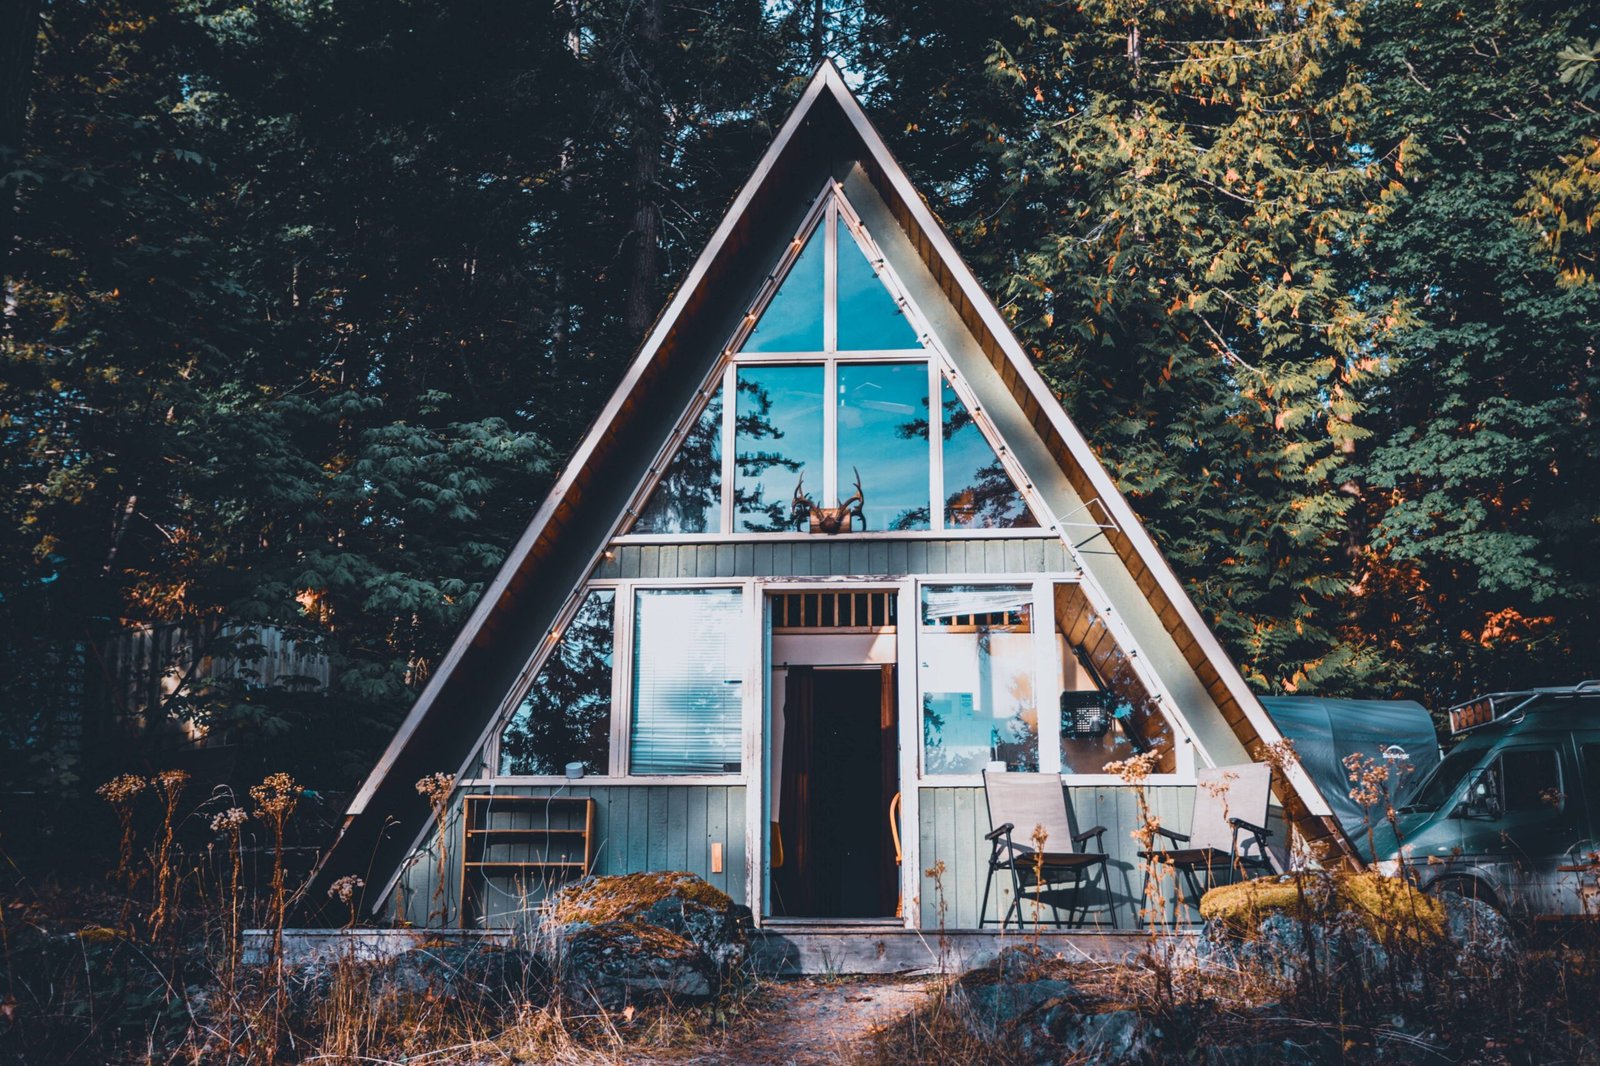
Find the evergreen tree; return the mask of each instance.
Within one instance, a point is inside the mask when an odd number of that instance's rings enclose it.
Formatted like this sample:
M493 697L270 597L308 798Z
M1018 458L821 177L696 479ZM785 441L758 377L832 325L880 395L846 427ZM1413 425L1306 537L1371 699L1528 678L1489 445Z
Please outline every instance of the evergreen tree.
M1594 142L1598 117L1577 86L1560 80L1560 55L1574 41L1596 37L1594 5L1570 2L1457 4L1388 0L1375 6L1368 52L1374 86L1372 143L1404 146L1417 159L1404 176L1409 190L1371 248L1385 290L1412 302L1418 325L1390 347L1397 371L1373 402L1375 442L1360 467L1364 509L1370 517L1355 624L1377 640L1434 707L1493 688L1562 683L1593 675L1600 625L1596 604L1600 541L1600 450L1593 423L1600 327L1600 288L1584 277L1584 219L1594 217L1594 190L1561 224L1552 216L1557 200L1582 201L1582 184L1562 185L1552 174ZM1553 263L1551 251L1578 258Z

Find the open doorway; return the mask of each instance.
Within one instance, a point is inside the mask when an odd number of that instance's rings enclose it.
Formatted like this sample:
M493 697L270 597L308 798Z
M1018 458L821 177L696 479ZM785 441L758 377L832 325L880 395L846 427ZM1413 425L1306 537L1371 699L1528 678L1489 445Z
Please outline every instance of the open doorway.
M779 917L812 918L885 918L895 915L899 894L891 806L899 787L894 666L856 668L790 667L786 672L781 758L776 760L778 800L774 831L772 915Z
M893 837L891 805L899 788L893 665L854 668L795 666L786 669L781 734L773 739L782 749L775 761L777 801L774 834L772 915L780 917L815 918L883 918L896 914L899 878Z

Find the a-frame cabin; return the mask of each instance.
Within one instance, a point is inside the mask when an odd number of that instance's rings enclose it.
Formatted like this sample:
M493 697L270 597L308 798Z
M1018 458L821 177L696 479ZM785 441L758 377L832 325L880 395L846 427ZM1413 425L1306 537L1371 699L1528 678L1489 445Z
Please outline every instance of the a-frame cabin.
M512 922L553 883L574 872L694 871L752 909L757 921L874 919L931 929L977 927L989 830L981 774L987 766L1061 774L1082 825L1103 824L1124 929L1135 907L1134 793L1102 767L1141 749L1160 753L1147 793L1164 822L1183 824L1197 769L1257 759L1278 734L1083 437L1056 401L832 65L822 66L642 346L632 365L360 792L305 898L314 903L345 873L366 878L365 908L376 921L469 928ZM1275 816L1327 859L1348 847L1315 787L1297 767L1275 780ZM441 828L417 781L434 773L455 774Z

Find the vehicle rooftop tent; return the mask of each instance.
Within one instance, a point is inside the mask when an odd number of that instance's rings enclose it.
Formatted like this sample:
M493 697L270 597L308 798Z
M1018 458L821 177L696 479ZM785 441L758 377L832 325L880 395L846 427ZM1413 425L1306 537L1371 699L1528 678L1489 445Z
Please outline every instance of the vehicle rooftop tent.
M1345 759L1356 754L1390 767L1391 801L1399 807L1440 760L1440 747L1431 714L1418 702L1337 699L1321 697L1264 697L1260 700L1281 732L1293 743L1299 760L1330 805L1347 835L1360 839L1369 817L1376 823L1384 818L1383 810L1366 811L1350 797L1351 783Z

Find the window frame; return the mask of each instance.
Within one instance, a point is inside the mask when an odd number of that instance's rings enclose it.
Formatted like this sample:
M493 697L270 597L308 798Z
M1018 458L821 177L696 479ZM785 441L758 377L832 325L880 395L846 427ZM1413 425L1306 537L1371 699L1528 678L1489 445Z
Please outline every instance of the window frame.
M834 535L852 538L1017 538L1050 536L1049 509L982 407L884 255L871 238L838 182L828 179L746 314L742 317L713 368L636 489L625 514L625 532L613 539L625 543L799 539L817 535L806 531L742 532L735 527L737 372L742 365L823 366L823 474L819 505L827 506L840 499L837 454L838 364L926 362L928 370L929 528L910 531L868 530ZM942 395L947 381L994 452L1036 525L1016 528L974 528L945 525ZM631 530L710 398L720 387L723 391L720 529L703 533L636 533ZM837 239L841 225L853 238L907 318L922 347L906 349L842 350L837 349ZM823 351L749 352L740 350L804 247L813 226L825 227Z
M1078 573L957 573L877 579L842 577L631 578L593 579L576 588L502 703L481 749L480 772L461 781L478 787L576 785L580 787L662 785L708 785L749 787L765 779L750 768L764 756L765 716L770 684L766 597L774 592L827 588L905 588L896 657L902 673L902 719L910 717L902 743L915 744L915 782L902 782L902 788L982 787L981 774L928 774L924 765L920 655L922 589L928 585L1032 586L1035 689L1046 696L1038 710L1040 738L1039 773L1056 773L1067 786L1125 785L1117 775L1071 773L1061 767L1059 702L1051 698L1061 668L1057 647L1054 586L1077 583L1121 640L1129 640L1120 619L1107 610ZM743 590L748 635L741 725L744 747L740 773L631 776L626 760L631 742L634 592L654 588L737 588ZM499 775L499 745L504 728L589 591L603 588L615 591L611 749L608 773L570 781L563 776ZM1174 735L1175 771L1152 774L1147 783L1157 786L1193 785L1196 752L1180 715L1173 714L1171 698L1137 655L1133 666L1159 705Z
M982 787L982 774L933 774L926 771L922 716L924 707L919 643L923 635L922 598L924 588L962 585L1002 587L1031 584L1034 649L1034 685L1038 719L1039 773L1055 773L1069 786L1126 785L1118 775L1103 773L1074 773L1064 768L1061 749L1059 701L1054 697L1061 668L1061 653L1056 640L1055 585L1078 584L1089 596L1089 589L1076 574L982 575L951 575L918 576L913 588L914 624L907 627L911 635L911 666L915 671L914 706L916 711L917 777L919 787ZM1171 700L1158 695L1159 712L1165 717L1173 736L1174 772L1151 774L1147 782L1152 785L1193 785L1195 778L1194 748L1183 725L1170 711ZM1153 696L1165 691L1134 657L1136 671ZM1091 601L1111 625L1111 614L1091 596ZM1119 641L1127 639L1125 633L1118 633Z

